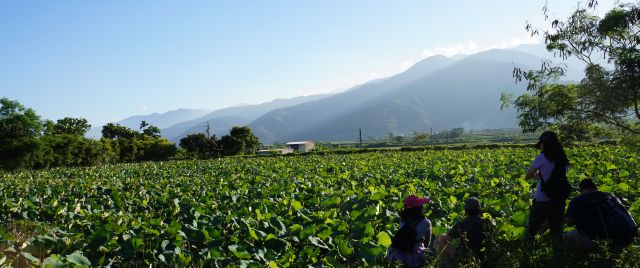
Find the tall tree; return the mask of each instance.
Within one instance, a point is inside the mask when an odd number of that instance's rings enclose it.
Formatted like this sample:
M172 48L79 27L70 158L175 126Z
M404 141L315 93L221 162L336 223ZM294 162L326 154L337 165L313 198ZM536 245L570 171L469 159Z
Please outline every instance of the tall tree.
M429 138L429 134L422 132L414 131L413 134L412 144L415 145L420 145L425 143Z
M223 155L229 156L234 155L242 154L242 153L245 149L245 143L241 140L238 139L233 136L229 135L223 135L218 143L220 148L221 148Z
M597 6L597 2L592 0L584 7L580 7L566 20L551 20L550 30L540 31L528 24L526 28L533 35L542 35L549 51L564 59L571 57L577 58L586 64L585 78L576 85L558 83L559 79L564 75L565 67L561 65L554 65L550 62L544 62L539 70L531 70L527 71L515 68L514 73L517 81L526 80L528 84L527 92L515 99L506 93L502 95L503 107L513 103L519 112L520 125L526 133L554 125L561 129L572 131L578 136L587 128L599 123L603 123L628 133L640 134L640 8L638 4L620 4L601 17L591 14L591 10ZM597 59L606 59L606 65ZM548 11L544 8L546 19Z
M111 123L107 123L109 124L104 125L102 131L102 138L113 139L126 138L130 139L135 137L139 135L139 133L127 127L117 124Z
M449 133L451 138L454 139L460 137L464 134L464 128L453 128Z
M234 138L243 143L242 153L247 154L255 154L259 148L260 144L258 137L254 135L254 134L250 128L246 126L240 127L237 126L232 128L230 132L230 136L234 137Z
M191 134L187 136L180 139L180 147L186 150L188 154L197 158L202 159L207 159L213 157L217 155L217 147L215 135L209 138L203 133L199 133L195 134Z
M45 134L65 134L77 136L84 136L87 131L92 127L85 118L76 118L67 117L58 120L54 123L50 121L45 123Z
M39 117L34 110L25 107L16 101L10 100L7 98L1 98L0 103L0 168L5 169L13 169L31 166L30 157L36 153L39 147L39 142L38 138L41 134L42 124Z

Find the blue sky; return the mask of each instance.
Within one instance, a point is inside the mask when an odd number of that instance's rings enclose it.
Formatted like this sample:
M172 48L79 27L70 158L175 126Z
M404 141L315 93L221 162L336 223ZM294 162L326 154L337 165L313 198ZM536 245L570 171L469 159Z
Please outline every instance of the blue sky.
M136 114L145 114L183 108L199 108L216 109L243 103L254 104L274 99L332 91L402 71L420 59L435 54L471 53L494 47L508 47L536 41L528 38L524 29L525 23L530 20L536 25L545 26L541 11L544 1L538 0L514 1L379 1L375 0L331 1L162 1L45 1L0 1L0 96L17 100L49 120L69 116L86 118L95 126ZM577 5L578 1L548 0L553 16L566 17ZM612 1L599 1L603 8L612 7Z

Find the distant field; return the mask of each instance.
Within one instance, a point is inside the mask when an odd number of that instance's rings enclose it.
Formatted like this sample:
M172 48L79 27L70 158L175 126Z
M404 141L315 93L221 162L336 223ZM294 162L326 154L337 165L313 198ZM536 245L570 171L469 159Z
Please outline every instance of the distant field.
M519 239L523 236L534 184L522 177L537 152L530 147L409 152L395 151L339 155L335 154L244 158L223 158L207 161L186 161L132 164L85 168L71 168L43 171L0 174L0 238L0 265L54 264L129 265L169 264L179 266L198 266L299 267L308 265L351 266L392 266L383 257L397 226L402 197L413 193L430 196L434 202L425 206L428 217L434 223L434 235L442 234L463 216L462 204L469 195L478 196L483 203L485 215L495 227L494 249L490 251L493 266L500 267L550 263L548 237L543 238L533 254L520 247ZM594 178L602 190L613 192L626 202L635 218L640 220L640 156L629 148L597 146L567 149L572 165L568 176L574 185L582 178ZM636 243L624 251L616 264L622 266L640 258L640 245ZM586 264L610 263L606 256L598 255L582 261ZM437 262L435 255L431 263Z

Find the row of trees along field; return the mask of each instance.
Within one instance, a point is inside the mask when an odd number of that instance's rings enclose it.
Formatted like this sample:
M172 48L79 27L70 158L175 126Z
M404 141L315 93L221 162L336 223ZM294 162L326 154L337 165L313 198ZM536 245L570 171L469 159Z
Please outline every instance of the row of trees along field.
M194 157L203 159L224 155L253 154L258 149L259 141L249 127L234 127L229 134L218 140L214 136L209 138L202 134L193 134L182 139L180 143L182 149L161 136L159 128L142 121L138 131L117 124L109 123L102 127L102 139L96 140L83 137L91 126L86 119L68 117L54 121L41 119L34 110L26 107L16 101L3 97L0 101L0 169L9 170L35 168L44 168L70 166L89 166L93 165L124 162L157 161Z

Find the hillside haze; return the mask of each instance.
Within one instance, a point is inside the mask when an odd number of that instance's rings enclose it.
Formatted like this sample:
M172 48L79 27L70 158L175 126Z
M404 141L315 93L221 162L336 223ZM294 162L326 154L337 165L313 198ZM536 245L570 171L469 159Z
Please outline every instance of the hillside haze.
M514 65L528 70L540 66L542 58L532 54L514 50L495 49L464 57L460 56L449 58L441 56L430 57L419 62L404 72L380 81L366 84L339 94L320 100L275 110L257 119L250 124L262 141L268 143L295 140L312 140L331 141L356 140L358 136L358 129L362 129L364 137L385 137L389 134L408 134L414 131L439 131L459 127L478 129L513 127L517 126L516 113L512 110L500 110L500 94L506 90L520 94L524 91L524 84L515 84L512 72Z
M527 45L509 49L494 49L470 55L458 55L447 57L439 55L423 59L405 71L392 76L373 80L333 94L323 94L275 100L255 105L234 106L213 111L180 109L162 114L154 114L143 116L134 116L118 122L136 130L142 120L161 127L163 136L176 143L184 136L194 133L205 133L209 127L209 135L225 136L233 126L250 126L263 144L281 143L296 140L335 141L353 141L358 139L358 129L362 129L364 137L386 137L390 135L409 135L413 132L441 131L459 127L467 129L506 128L517 127L516 112L512 109L500 110L500 94L506 91L520 94L524 92L525 83L516 84L512 74L513 68L538 69L543 59L554 59L552 55L545 50L543 45ZM568 74L579 74L583 66L576 62L567 62ZM580 80L580 75L568 75L567 80Z
M178 142L181 138L194 133L205 133L208 126L210 134L219 137L228 134L230 129L234 126L242 126L247 125L257 118L273 110L298 104L316 100L326 97L329 94L316 94L318 95L302 96L285 99L277 99L267 102L255 105L234 106L217 110L196 118L178 123L162 129L162 135L171 141Z

